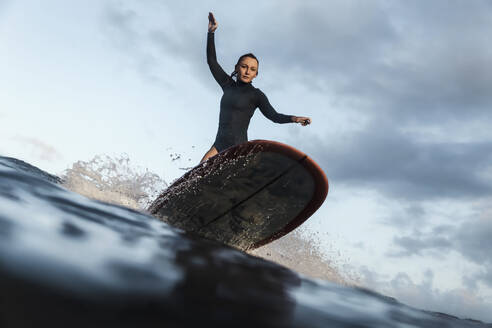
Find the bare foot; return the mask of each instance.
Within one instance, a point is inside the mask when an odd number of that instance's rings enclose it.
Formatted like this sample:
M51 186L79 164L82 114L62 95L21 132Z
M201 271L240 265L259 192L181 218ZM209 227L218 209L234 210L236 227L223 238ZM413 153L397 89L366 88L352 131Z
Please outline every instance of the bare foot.
M200 164L205 161L209 158L217 154L219 154L218 153L217 149L213 146L212 146L203 157L200 162Z

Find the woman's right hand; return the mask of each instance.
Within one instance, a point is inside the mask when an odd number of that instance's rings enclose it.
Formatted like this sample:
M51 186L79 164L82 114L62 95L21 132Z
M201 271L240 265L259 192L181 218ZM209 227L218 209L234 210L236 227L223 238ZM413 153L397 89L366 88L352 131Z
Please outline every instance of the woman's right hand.
M307 117L301 117L293 116L292 119L292 121L296 123L300 123L302 126L306 126L310 124L311 124L312 121L311 118Z
M217 29L218 25L216 20L212 12L209 12L208 18L209 20L208 28L208 32L213 33Z

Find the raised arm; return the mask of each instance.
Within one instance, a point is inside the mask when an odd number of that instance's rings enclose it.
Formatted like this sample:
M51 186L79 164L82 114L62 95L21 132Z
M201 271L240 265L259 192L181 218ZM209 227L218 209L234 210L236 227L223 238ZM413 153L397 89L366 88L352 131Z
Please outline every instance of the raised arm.
M218 25L212 13L209 13L209 20L207 40L207 52L206 50L207 58L207 62L209 66L211 72L213 76L219 85L223 88L224 86L232 81L232 79L222 68L217 62L215 46L214 37L214 33Z

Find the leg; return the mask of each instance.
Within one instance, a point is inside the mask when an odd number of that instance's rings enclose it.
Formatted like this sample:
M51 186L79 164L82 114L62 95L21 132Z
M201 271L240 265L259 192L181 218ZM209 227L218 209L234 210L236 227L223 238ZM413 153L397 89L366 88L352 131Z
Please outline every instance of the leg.
M216 146L212 146L203 157L200 162L201 163L205 161L209 158L217 154L218 152L216 148L214 147Z

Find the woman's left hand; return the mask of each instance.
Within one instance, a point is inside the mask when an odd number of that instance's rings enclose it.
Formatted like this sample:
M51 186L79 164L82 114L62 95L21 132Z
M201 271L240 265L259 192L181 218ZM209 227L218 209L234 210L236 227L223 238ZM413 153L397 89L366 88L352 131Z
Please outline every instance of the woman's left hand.
M208 17L209 21L208 28L208 32L214 33L218 26L218 24L212 12L209 12L209 16Z
M307 117L300 117L294 116L293 118L293 122L299 123L304 126L311 124L311 118Z

